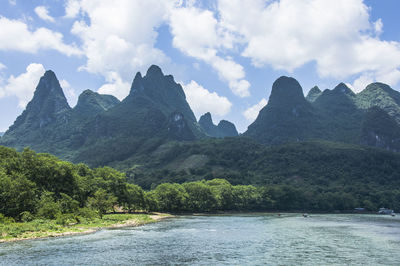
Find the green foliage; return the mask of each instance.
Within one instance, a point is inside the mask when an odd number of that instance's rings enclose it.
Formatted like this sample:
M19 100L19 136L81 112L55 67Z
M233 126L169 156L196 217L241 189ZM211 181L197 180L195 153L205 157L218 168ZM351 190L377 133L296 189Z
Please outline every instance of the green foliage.
M33 220L34 220L34 216L28 211L23 211L20 215L21 217L21 221L24 222L29 222Z
M165 183L158 186L156 188L153 192L155 196L156 201L158 210L170 212L176 212L183 211L186 204L186 201L188 196L185 190L182 185L174 183L174 184Z
M117 197L103 189L98 189L94 194L94 196L88 199L88 203L93 209L97 210L101 218L107 211L114 209L113 208L114 206L117 202Z
M54 193L48 192L44 192L46 193L43 193L38 204L38 206L37 215L42 218L47 219L54 219L59 215L61 214L61 207L59 203L54 201Z
M155 165L177 165L184 158L196 156L204 161L195 168L173 170L162 168L154 172L139 172L144 170L139 167L132 168L129 174L134 176L133 181L140 182L145 179L153 189L145 192L140 186L127 183L127 175L109 167L104 167L92 169L83 164L76 165L60 161L56 157L44 154L37 154L29 150L18 153L11 149L0 147L0 194L2 219L14 219L26 222L44 220L54 220L56 225L65 225L84 223L100 217L116 208L131 211L193 212L299 210L331 211L348 211L360 206L372 211L383 206L400 210L400 190L395 188L400 187L400 155L386 151L343 144L324 142L316 142L288 144L277 147L267 147L244 138L227 138L184 143L171 143L156 155ZM191 161L190 166L197 166ZM52 184L45 184L47 179Z

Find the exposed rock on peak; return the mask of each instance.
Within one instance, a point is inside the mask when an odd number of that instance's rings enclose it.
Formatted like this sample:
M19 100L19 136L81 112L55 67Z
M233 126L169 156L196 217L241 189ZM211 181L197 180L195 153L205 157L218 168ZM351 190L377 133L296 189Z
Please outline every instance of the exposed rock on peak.
M170 138L178 140L194 140L195 136L187 124L182 113L178 112L173 112L168 119L167 126L168 133Z
M309 102L313 102L320 96L322 92L319 88L318 86L314 86L308 93L306 97L306 98Z

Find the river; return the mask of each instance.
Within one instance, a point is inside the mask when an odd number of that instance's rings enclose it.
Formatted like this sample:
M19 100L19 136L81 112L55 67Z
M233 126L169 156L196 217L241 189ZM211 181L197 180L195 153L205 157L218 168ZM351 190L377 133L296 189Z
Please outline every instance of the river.
M279 217L275 214L234 214L236 215L182 216L139 227L100 230L93 234L66 237L31 240L0 244L0 265L178 265L182 264L193 265L343 265L400 265L400 217L381 216L375 215L335 214L312 215L306 219L299 214L283 214Z

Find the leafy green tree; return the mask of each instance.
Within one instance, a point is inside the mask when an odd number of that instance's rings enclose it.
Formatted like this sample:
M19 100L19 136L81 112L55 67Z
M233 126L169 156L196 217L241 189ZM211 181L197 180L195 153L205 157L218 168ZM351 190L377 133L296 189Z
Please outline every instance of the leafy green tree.
M241 210L256 210L260 204L261 198L256 187L252 186L238 185L237 186L233 186L233 195L235 206L236 209Z
M24 211L28 211L33 212L35 208L36 204L36 187L34 183L30 181L20 174L8 176L0 168L0 212L7 216L18 218L20 214Z
M54 219L59 215L61 214L61 208L59 203L55 201L54 197L54 193L50 192L44 192L41 197L39 202L38 205L37 215L42 218L49 219Z
M183 186L188 195L186 203L186 210L194 212L209 212L215 210L217 207L217 202L211 190L210 186L206 185L204 181L199 181L193 182L184 183Z
M179 212L184 210L186 202L188 195L182 185L175 183L173 184L165 183L158 186L154 191L154 195L157 201L159 210L169 212Z
M216 200L217 204L217 209L220 210L230 210L234 209L233 200L233 191L232 186L227 180L221 179L214 179L206 182L206 185L210 186L212 193Z
M137 210L144 209L145 205L144 193L141 187L138 186L133 184L126 184L126 190L125 199L124 201L129 212L133 210Z
M103 189L98 189L94 194L94 196L88 199L89 207L90 205L93 209L97 210L101 218L108 211L112 209L117 202L117 198Z

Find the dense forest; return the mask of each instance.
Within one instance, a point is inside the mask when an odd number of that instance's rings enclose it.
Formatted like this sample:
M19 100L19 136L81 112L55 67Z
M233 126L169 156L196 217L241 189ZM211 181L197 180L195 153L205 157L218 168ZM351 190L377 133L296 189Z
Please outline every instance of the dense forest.
M294 182L285 184L276 180L269 184L256 186L250 185L233 185L225 179L219 178L206 179L197 181L187 181L180 183L162 183L149 190L145 191L139 186L128 182L125 174L109 167L90 168L84 164L75 164L63 161L49 154L40 154L28 149L18 152L13 149L0 146L0 218L2 222L12 219L19 221L29 221L38 217L46 219L56 219L62 223L70 219L78 220L97 216L101 216L107 212L120 211L158 211L179 213L184 212L252 211L289 211L294 210L325 211L347 211L352 210L356 207L364 207L368 210L374 211L381 206L400 209L400 190L386 188L385 186L375 187L368 183L356 190L353 184L343 184L322 189L324 184L318 185L310 183L306 186Z

